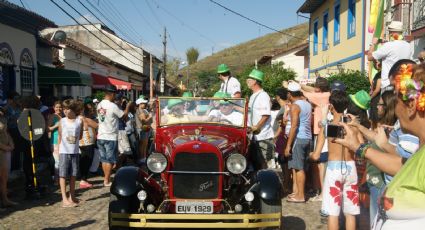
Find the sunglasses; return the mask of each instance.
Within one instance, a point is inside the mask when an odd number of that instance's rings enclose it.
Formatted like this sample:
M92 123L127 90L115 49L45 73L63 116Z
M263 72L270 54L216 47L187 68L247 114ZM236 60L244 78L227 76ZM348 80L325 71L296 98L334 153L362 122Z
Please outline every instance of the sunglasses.
M420 62L424 62L425 58L421 57L418 57L418 59Z

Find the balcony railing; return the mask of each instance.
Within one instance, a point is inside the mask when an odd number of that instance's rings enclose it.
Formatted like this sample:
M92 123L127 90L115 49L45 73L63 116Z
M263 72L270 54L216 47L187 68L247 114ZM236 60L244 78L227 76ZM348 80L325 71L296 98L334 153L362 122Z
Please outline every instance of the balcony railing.
M412 28L412 30L417 30L421 28L425 27L425 0L414 0L413 3Z
M412 5L409 0L398 0L396 4L391 7L391 17L393 21L401 21L403 24L403 30L404 34L410 34L411 15Z

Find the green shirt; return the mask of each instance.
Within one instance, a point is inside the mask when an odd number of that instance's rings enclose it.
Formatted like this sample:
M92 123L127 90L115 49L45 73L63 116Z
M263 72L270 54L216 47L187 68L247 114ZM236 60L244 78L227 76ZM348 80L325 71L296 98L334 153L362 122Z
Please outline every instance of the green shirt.
M396 175L388 186L387 190L384 197L385 199L384 208L387 212L389 219L400 219L409 220L425 218L425 146L422 146L418 152L412 155L401 169Z

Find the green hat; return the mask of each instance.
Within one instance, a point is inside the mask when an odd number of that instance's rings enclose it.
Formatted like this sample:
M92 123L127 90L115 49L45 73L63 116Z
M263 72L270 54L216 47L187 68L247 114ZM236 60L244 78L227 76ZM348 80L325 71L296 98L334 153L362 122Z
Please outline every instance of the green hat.
M176 105L184 102L184 101L180 99L176 99L172 98L174 99L169 99L167 105L168 109L169 109Z
M144 95L139 95L139 99L144 99Z
M353 94L350 94L349 96L351 100L355 105L364 110L365 110L369 109L371 100L370 96L366 91L362 90L360 90L353 95Z
M224 93L224 91L220 97L221 98L231 98L231 95L227 93ZM225 100L220 100L220 104L229 104L229 102Z
M257 80L261 82L263 82L264 78L264 73L259 70L255 69L253 69L249 75L249 79L250 78Z
M189 91L187 91L183 93L182 97L193 97L193 93Z
M225 64L222 64L218 65L217 69L217 73L219 74L223 73L228 72L230 71L229 67Z
M212 96L215 98L223 98L224 96L223 97L224 92L218 91Z

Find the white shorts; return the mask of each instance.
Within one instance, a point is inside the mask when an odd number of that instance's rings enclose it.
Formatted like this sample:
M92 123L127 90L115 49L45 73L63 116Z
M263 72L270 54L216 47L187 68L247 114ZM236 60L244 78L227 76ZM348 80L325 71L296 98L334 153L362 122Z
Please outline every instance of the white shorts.
M355 215L360 214L359 198L358 187L358 178L356 169L354 161L328 161L323 188L323 192L322 211L327 214L331 216L339 216L341 211L341 205L344 214Z

